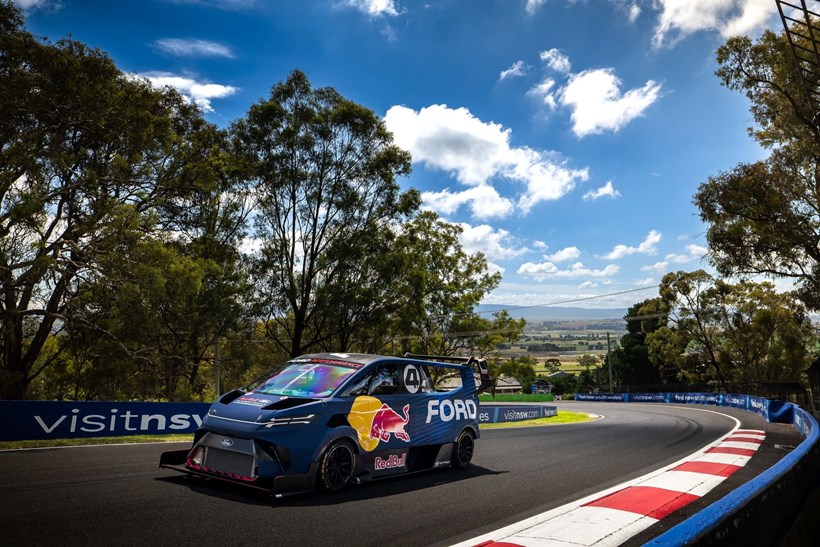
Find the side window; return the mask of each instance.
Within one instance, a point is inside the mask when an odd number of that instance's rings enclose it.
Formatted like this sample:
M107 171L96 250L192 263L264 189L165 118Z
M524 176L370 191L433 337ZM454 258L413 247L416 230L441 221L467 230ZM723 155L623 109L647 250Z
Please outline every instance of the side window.
M373 395L382 395L393 394L399 392L401 386L397 366L394 364L387 364L383 365L379 365L370 382L368 388L368 394Z
M376 369L363 376L346 389L342 396L378 395L427 393L435 390L427 367L402 363L388 363L379 365Z
M366 395L368 391L368 387L373 377L373 373L368 373L370 374L366 374L356 381L342 393L342 396L355 396Z

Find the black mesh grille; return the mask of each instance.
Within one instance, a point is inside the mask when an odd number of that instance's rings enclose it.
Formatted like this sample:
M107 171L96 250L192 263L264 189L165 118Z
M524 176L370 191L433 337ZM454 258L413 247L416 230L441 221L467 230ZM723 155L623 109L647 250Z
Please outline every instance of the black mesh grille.
M211 447L207 451L204 466L209 469L230 475L249 478L254 477L254 459L251 455L222 450Z

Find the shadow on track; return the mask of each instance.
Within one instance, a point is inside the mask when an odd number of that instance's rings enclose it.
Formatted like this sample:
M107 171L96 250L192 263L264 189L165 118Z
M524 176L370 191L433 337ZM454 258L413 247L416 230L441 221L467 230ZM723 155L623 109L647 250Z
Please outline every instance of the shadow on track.
M219 480L186 475L177 475L155 478L156 481L179 485L189 488L192 492L238 503L260 506L266 505L291 507L314 506L326 506L367 499L382 498L435 487L445 484L454 483L483 476L504 474L508 471L493 471L483 467L472 465L466 469L461 470L451 469L442 469L407 475L387 478L358 485L350 485L340 492L333 493L320 490L310 493L296 494L277 499L269 495L235 484Z

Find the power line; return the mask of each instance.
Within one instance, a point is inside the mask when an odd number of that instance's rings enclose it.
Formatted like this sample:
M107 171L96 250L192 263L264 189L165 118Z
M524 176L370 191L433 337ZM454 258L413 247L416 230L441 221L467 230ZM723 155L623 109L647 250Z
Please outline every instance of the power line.
M588 301L637 292L653 289L657 289L660 285L648 286L600 295L596 295L587 297L580 297L567 300L559 301L543 304L538 304L515 306L493 310L482 311L476 312L477 314L496 313L500 311L507 311L542 307L546 307ZM456 314L453 316L465 315L469 315L465 313L463 314ZM436 318L448 317L445 314Z

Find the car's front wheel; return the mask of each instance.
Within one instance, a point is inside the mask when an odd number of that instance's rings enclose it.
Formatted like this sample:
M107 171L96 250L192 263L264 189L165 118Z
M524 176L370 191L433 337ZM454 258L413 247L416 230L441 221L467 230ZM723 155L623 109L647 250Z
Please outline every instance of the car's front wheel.
M460 469L466 468L470 463L473 457L475 442L475 438L471 430L465 429L461 433L456 441L451 462L452 467Z
M319 481L322 488L334 492L342 490L348 483L352 477L355 469L356 457L356 453L351 443L345 440L337 440L330 445L321 458L320 465Z

